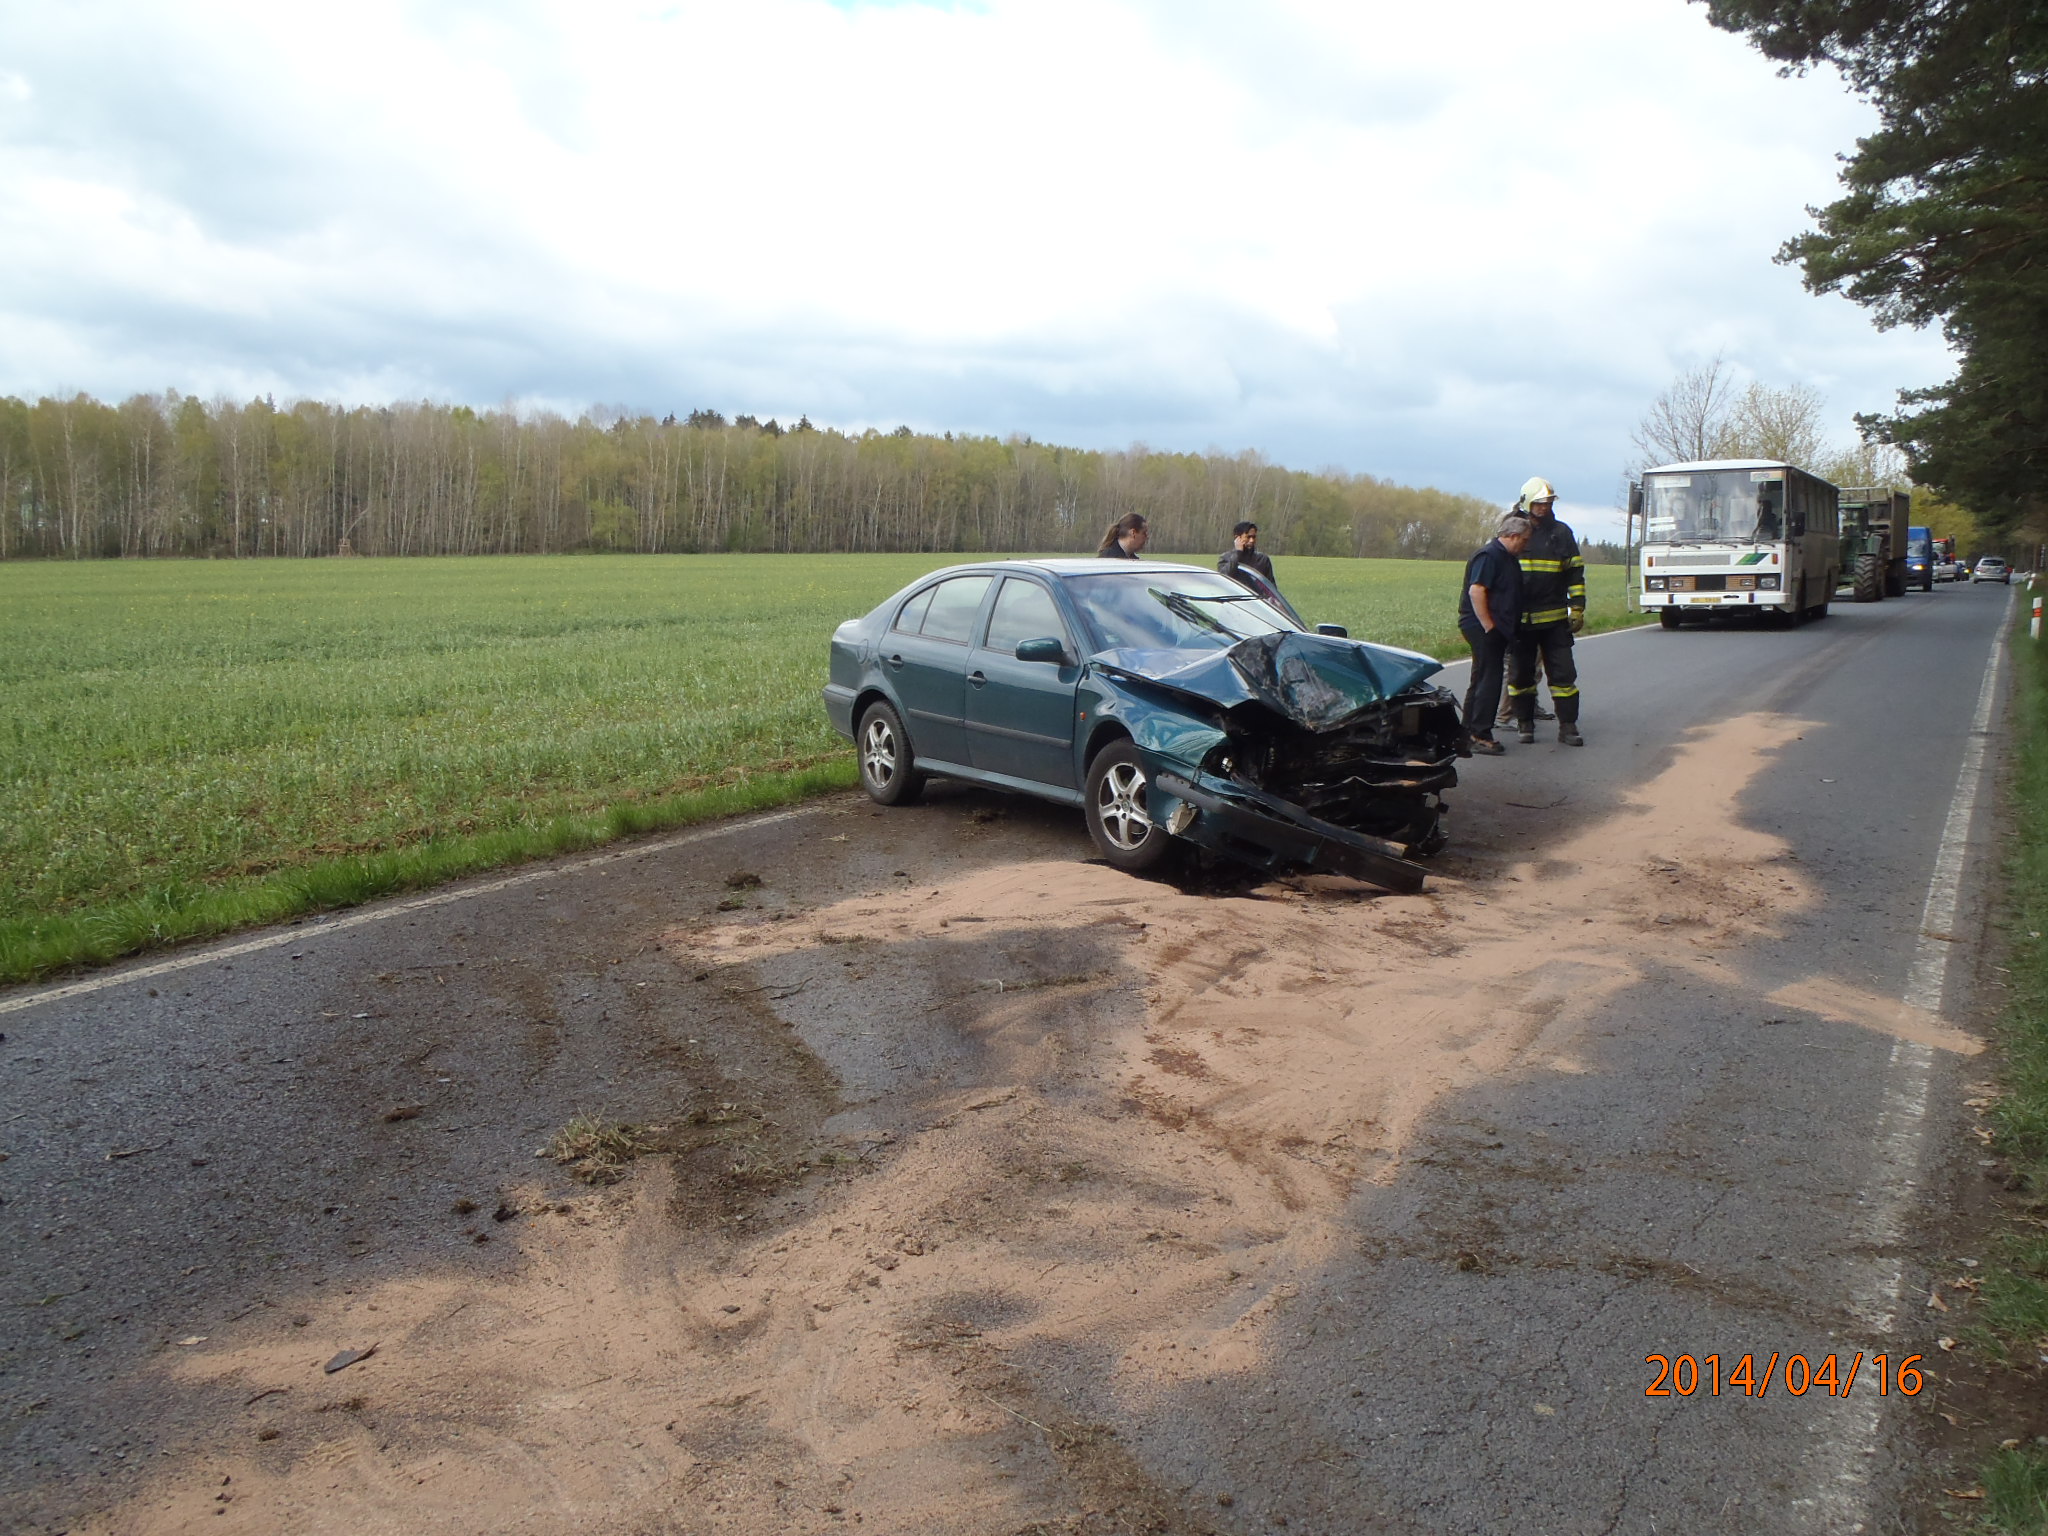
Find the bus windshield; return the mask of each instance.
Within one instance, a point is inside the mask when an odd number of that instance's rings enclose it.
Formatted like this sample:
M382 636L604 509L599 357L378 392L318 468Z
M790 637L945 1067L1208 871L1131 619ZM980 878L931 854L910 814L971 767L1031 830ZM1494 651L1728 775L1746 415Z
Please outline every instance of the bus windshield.
M1743 469L1653 475L1645 478L1645 536L1648 543L1686 544L1771 542L1784 537L1785 471Z

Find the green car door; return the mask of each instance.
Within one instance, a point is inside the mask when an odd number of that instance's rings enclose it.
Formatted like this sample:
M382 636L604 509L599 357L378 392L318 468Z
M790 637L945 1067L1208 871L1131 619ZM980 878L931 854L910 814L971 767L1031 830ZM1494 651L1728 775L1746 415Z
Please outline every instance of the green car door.
M1050 591L1034 579L1007 575L990 609L985 632L967 659L965 711L970 766L1039 784L1077 791L1074 752L1076 693L1081 673L1073 640ZM1058 639L1065 651L1064 661L1018 659L1015 648L1026 640Z
M925 760L970 767L963 715L964 680L973 635L978 631L991 578L986 574L951 578L921 592L905 603L878 648L890 685L900 700L914 753Z

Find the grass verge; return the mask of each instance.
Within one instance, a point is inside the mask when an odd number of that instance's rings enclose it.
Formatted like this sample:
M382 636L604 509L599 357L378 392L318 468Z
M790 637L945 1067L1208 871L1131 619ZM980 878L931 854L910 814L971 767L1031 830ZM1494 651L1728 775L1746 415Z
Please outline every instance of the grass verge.
M1985 1466L1982 1477L1985 1500L1981 1526L2002 1536L2033 1536L2048 1529L2048 1452L2037 1449L2002 1450Z
M559 817L540 825L510 827L483 834L442 836L394 849L314 861L272 874L214 884L174 884L81 913L0 922L0 981L29 981L69 966L106 963L144 950L371 901L512 865L581 851L627 836L663 831L725 816L771 808L855 784L856 772L851 751L793 771L747 776L734 782L644 802L616 804L591 814Z
M2013 717L2016 757L2010 804L2010 834L2003 917L2009 932L2010 992L1998 1029L2004 1060L2002 1094L1991 1112L1998 1152L2008 1161L2017 1202L2010 1226L1989 1254L1970 1339L1988 1355L2031 1373L2048 1346L2048 945L2042 942L2048 931L2048 656L2021 631L2015 635ZM2008 1536L2048 1536L2048 1447L2007 1445L1979 1471L1985 1499L1978 1526Z

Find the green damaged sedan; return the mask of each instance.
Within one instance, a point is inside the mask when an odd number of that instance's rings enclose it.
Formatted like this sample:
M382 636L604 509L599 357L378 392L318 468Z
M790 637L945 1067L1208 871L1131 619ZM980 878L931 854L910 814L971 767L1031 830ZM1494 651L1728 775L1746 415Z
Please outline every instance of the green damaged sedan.
M1180 843L1259 869L1341 873L1402 893L1422 888L1424 859L1446 844L1444 792L1455 784L1464 735L1455 696L1427 680L1442 664L1422 654L1350 639L1335 625L1306 630L1289 614L1214 569L1119 559L1047 559L961 565L929 574L833 633L825 704L833 727L856 743L862 787L884 806L912 800L934 774L1081 807L1099 853L1112 866L1136 873L1158 867Z

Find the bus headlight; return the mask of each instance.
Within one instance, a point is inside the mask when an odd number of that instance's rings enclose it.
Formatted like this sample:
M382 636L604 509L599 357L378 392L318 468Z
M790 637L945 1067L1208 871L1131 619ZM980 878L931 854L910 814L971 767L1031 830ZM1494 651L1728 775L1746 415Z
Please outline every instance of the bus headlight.
M1759 590L1777 591L1781 589L1781 576L1777 574L1761 574L1756 579L1756 585Z
M1659 576L1646 577L1645 584L1646 590L1661 592L1667 590L1667 578Z

